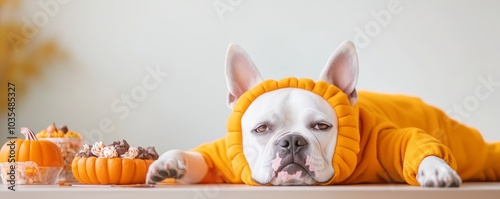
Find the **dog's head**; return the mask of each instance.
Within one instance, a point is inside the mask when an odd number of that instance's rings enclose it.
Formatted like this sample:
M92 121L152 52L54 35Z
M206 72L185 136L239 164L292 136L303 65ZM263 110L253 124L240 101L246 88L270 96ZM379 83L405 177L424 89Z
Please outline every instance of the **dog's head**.
M332 163L339 133L338 118L336 111L322 96L307 90L298 88L282 88L261 94L252 101L241 117L241 138L243 145L243 153L251 172L251 179L258 184L289 185L309 185L327 182L334 176L335 170ZM356 85L358 73L358 61L355 49L352 42L346 41L332 55L320 75L320 79L338 88L344 93L349 105L354 105L357 99ZM262 79L257 69L245 51L237 45L231 44L228 49L226 60L226 78L229 91L228 104L230 108L234 108L235 104L244 93L261 83Z

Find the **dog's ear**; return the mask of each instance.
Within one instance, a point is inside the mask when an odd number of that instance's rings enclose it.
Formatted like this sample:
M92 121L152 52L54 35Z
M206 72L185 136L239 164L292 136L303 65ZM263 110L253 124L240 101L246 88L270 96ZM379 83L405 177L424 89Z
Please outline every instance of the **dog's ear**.
M320 80L323 80L338 87L345 93L348 95L351 105L354 105L357 100L357 95L356 86L358 75L358 60L356 50L354 44L350 41L345 41L339 46L331 56L323 70L320 76Z
M228 46L226 58L225 72L228 90L228 106L232 109L234 105L240 96L247 91L262 81L262 79L258 70L246 52L239 46L233 43Z

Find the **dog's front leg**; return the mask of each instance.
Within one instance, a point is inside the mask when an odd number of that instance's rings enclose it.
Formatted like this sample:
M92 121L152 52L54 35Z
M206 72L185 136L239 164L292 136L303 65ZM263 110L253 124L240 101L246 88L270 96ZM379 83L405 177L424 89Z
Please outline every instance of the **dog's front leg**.
M203 157L200 153L196 152L190 152L178 150L170 150L161 155L158 160L152 163L149 168L146 179L146 183L150 184L154 184L158 182L162 181L167 178L173 178L177 181L181 183L190 184L199 182L206 175L208 168L206 163Z
M457 166L455 160L452 155L451 150L434 137L417 128L404 128L402 129L394 129L384 130L379 133L377 141L378 150L377 155L380 162L386 171L390 173L396 173L408 183L414 185L419 185L423 187L459 187L462 181L456 171Z

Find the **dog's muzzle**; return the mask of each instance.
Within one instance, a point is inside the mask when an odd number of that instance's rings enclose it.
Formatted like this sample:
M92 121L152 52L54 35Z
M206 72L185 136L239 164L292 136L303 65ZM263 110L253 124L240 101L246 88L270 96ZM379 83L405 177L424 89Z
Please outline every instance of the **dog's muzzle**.
M307 154L306 153L309 143L303 136L298 134L293 133L284 136L276 141L276 149L281 159L281 163L279 167L274 171L276 175L280 172L286 172L291 175L301 171L301 177L308 174L312 176L312 174L305 166Z

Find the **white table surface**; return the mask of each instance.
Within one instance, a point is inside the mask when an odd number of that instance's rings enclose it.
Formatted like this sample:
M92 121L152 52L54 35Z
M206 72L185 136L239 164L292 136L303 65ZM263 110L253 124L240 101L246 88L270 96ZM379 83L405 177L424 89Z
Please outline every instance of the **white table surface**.
M134 198L138 199L153 198L162 198L166 199L173 198L178 199L182 198L195 199L228 198L248 198L263 199L267 198L280 199L291 199L298 198L302 199L329 198L351 198L390 199L394 198L415 199L449 198L456 199L461 198L490 199L500 199L500 183L465 183L459 188L424 188L398 184L359 185L311 186L301 186L269 187L257 186L217 184L203 185L156 185L155 187L147 188L83 185L74 184L73 186L65 187L61 187L57 185L18 185L15 192L8 190L5 185L0 185L0 199L15 198L49 198L53 199L62 198L69 198L73 199L82 198L90 199L101 198L115 199L122 198Z

